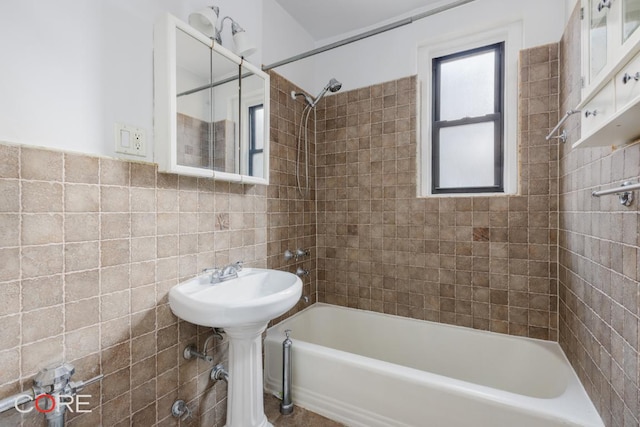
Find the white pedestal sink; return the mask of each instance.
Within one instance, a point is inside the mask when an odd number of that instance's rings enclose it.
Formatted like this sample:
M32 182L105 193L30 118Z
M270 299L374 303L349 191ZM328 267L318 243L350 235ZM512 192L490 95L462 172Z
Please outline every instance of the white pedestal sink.
M169 293L169 301L171 309L176 316L191 323L204 326L224 328L229 338L229 380L227 402L227 420L226 427L260 427L271 426L264 413L263 396L262 345L261 335L270 320L283 314L294 306L302 295L302 283L299 277L291 273L275 270L246 268L238 273L238 278L214 284L210 283L211 274L202 275L173 287Z

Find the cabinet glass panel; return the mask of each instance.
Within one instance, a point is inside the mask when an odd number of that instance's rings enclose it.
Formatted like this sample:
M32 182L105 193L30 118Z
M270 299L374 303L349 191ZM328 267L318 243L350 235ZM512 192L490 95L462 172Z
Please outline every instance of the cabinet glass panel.
M183 166L210 168L209 142L210 134L211 100L212 93L209 88L211 84L211 59L212 51L209 47L180 29L176 29L176 63L177 125L177 164Z
M225 57L214 52L212 63L213 86L212 91L213 101L212 114L210 123L211 131L211 141L212 167L214 171L218 171L237 174L239 170L240 161L239 154L239 121L237 115L237 101L239 94L239 65Z
M266 138L268 135L268 129L266 129L265 106L265 81L263 77L255 74L247 68L243 66L242 70L241 91L241 99L239 113L241 124L241 157L242 159L240 173L246 175L258 178L266 178L265 169L265 152Z
M589 35L589 47L590 69L590 81L593 81L607 63L607 16L608 8L602 8L599 12L598 5L601 0L590 0L590 12Z
M640 0L622 0L623 33L623 42L627 40L637 29L640 25Z

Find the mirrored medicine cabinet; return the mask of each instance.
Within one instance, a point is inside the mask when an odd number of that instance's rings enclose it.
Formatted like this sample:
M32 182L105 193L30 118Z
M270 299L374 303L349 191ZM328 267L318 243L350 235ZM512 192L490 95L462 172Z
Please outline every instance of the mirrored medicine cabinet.
M154 36L154 107L155 159L161 172L171 173L253 184L269 184L269 75L218 44L192 27L169 14L165 14L156 22Z

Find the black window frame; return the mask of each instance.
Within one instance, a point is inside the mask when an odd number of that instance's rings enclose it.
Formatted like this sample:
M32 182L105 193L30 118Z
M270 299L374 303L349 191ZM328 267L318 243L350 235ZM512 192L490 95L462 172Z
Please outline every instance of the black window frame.
M504 193L504 121L505 45L504 41L439 57L432 60L433 87L432 106L432 175L431 190L433 194L480 193ZM495 127L494 136L494 185L481 187L439 187L440 169L440 132L442 128L481 123L493 122ZM483 116L471 117L466 117L454 120L440 120L441 83L440 85L441 64L455 60L485 53L490 51L495 51L495 79L494 112Z
M256 124L255 113L257 109L262 110L264 115L264 104L251 105L248 109L249 125L249 137L248 158L249 162L248 169L248 175L253 177L254 167L254 157L255 155L264 153L264 141L263 144L263 148L259 149L256 148Z

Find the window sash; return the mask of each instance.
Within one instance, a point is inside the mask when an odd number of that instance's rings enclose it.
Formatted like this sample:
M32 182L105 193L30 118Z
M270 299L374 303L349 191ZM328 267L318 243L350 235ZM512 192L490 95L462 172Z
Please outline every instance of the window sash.
M433 59L433 77L432 152L432 194L460 193L475 193L504 192L504 116L503 112L504 98L504 43L495 44L461 52ZM440 130L447 127L453 127L487 122L494 122L494 185L479 187L440 187ZM495 51L495 63L494 72L495 80L494 89L494 113L476 117L466 117L455 120L440 121L440 105L441 87L440 83L441 71L441 64L447 62L490 51Z

